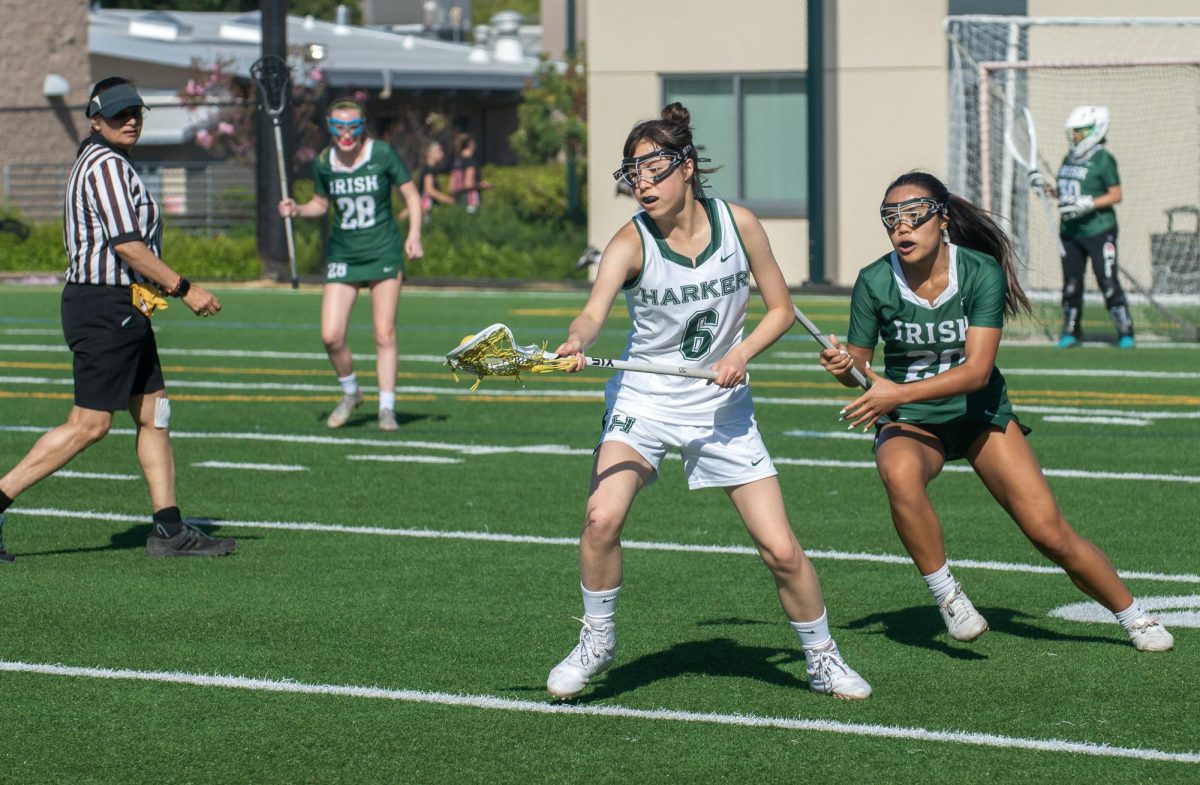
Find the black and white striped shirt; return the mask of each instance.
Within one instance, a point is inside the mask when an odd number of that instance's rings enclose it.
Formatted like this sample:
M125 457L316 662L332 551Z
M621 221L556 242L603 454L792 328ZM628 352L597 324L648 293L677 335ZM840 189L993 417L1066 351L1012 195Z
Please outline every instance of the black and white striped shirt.
M64 225L64 242L69 262L66 283L117 286L128 286L133 282L145 283L149 280L132 269L114 251L114 245L141 239L156 256L161 256L161 209L133 167L128 157L95 135L84 141L69 179L65 200Z

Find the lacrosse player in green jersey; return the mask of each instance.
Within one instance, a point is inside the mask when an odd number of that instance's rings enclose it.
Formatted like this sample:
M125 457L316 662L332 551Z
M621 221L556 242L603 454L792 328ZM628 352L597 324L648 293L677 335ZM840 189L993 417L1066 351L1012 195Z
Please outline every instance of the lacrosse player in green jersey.
M670 449L681 452L689 488L722 487L775 579L779 599L804 652L809 690L843 699L866 699L871 693L870 684L846 664L831 634L819 579L790 526L777 474L755 420L745 365L786 333L796 320L786 284L760 221L746 208L705 196L700 176L706 173L693 141L689 112L678 102L663 108L660 118L637 124L628 135L616 179L628 185L641 210L615 234L604 251L588 301L555 354L576 359L572 372L583 368L583 353L596 339L618 295L623 294L633 325L622 358L714 370L715 380L622 371L611 378L606 389L606 411L593 465L578 558L584 611L578 643L549 673L546 689L561 700L577 697L593 677L613 665L616 646L615 613L623 578L622 531L637 494L656 479L660 463ZM752 277L768 312L750 331L745 330Z
M1116 243L1118 230L1114 206L1123 200L1117 161L1104 146L1109 125L1109 110L1102 106L1079 106L1072 110L1065 123L1070 148L1057 174L1057 186L1054 190L1058 197L1060 218L1060 233L1063 249L1062 264L1064 280L1062 295L1063 327L1058 346L1063 349L1079 346L1082 336L1081 322L1084 297L1084 279L1088 258L1117 331L1119 348L1133 348L1135 344L1132 318L1119 278Z
M941 524L926 489L947 461L965 457L993 496L1040 552L1063 568L1078 588L1114 613L1139 651L1166 651L1174 645L1172 635L1136 602L1103 551L1080 536L1062 515L1042 471L1008 399L1005 379L995 364L1004 319L1029 310L1029 303L1017 280L1011 242L985 211L950 193L941 181L926 172L909 172L890 184L879 211L894 250L861 270L854 285L847 345L822 350L820 363L846 386L856 385L850 371L855 366L869 377L871 387L842 411L851 427L876 428L874 453L897 533L934 597L952 639L971 642L989 629L948 568ZM885 375L879 376L869 367L879 338L883 340Z
M333 103L326 122L333 141L313 164L314 196L302 205L287 197L278 206L280 216L321 217L333 206L334 217L327 250L327 269L321 309L321 336L344 395L327 420L328 428L340 428L363 401L346 338L350 314L361 287L369 287L371 295L379 393L378 427L385 431L396 431L395 400L397 357L395 327L397 306L405 272L405 260L423 257L421 238L421 201L407 168L389 144L366 135L363 109L353 101L343 100ZM402 241L392 206L392 190L398 187L409 217L407 238Z

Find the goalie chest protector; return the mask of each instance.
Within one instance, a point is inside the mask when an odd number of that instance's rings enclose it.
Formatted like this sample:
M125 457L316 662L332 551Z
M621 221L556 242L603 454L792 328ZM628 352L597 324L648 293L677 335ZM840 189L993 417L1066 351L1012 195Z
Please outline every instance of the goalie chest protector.
M633 325L622 359L706 370L742 340L751 282L749 259L727 203L710 197L701 201L711 224L711 241L694 261L671 250L653 220L643 210L633 217L643 248L643 267L638 277L624 286L626 305ZM752 401L747 383L727 390L702 379L634 372L618 372L608 383L605 396L609 410L616 408L663 422L704 425L752 416Z

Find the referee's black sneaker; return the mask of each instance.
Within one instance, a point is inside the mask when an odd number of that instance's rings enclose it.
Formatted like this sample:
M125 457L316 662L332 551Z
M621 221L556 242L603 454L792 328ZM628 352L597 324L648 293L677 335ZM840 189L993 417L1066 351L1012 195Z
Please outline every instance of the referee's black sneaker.
M189 524L184 524L182 530L172 536L165 536L157 525L146 540L146 555L151 558L185 556L221 556L233 552L236 547L236 540L232 538L212 538Z

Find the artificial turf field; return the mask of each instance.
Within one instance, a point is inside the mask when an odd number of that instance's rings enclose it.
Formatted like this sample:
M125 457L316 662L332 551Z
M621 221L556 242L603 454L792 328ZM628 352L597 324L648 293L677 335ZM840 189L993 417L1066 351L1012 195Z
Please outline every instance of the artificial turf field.
M721 491L688 492L677 459L638 500L627 525L617 664L572 704L555 704L543 690L547 671L575 644L581 612L575 547L601 415L604 372L486 380L474 395L439 362L465 335L493 322L506 322L523 343L560 340L584 293L405 291L399 313L398 433L376 430L369 306L359 302L350 336L369 403L339 432L323 425L339 394L318 338L318 291L216 289L225 308L216 319L198 320L177 303L154 319L174 413L172 428L182 512L240 543L227 559L145 559L149 512L127 415L118 415L113 433L11 507L3 533L17 563L0 568L0 783L393 783L524 782L1191 783L1200 780L1200 724L1194 703L1200 662L1200 567L1194 533L1200 468L1200 349L1185 346L1057 351L1046 344L1005 343L999 354L1013 400L1069 521L1103 549L1177 636L1172 653L1138 654L1112 620L1088 621L1084 596L1037 554L961 461L932 484L955 572L993 629L972 645L953 643L893 531L865 435L846 433L836 411L854 395L818 370L814 343L797 328L751 365L759 424L779 470L792 524L819 571L834 633L847 660L871 682L876 694L867 702L842 702L808 692L799 647L779 608L771 579ZM71 360L59 332L57 288L0 286L0 472L12 466L71 406ZM822 328L844 335L848 302L837 297L796 299ZM629 323L619 308L591 354L617 357Z

